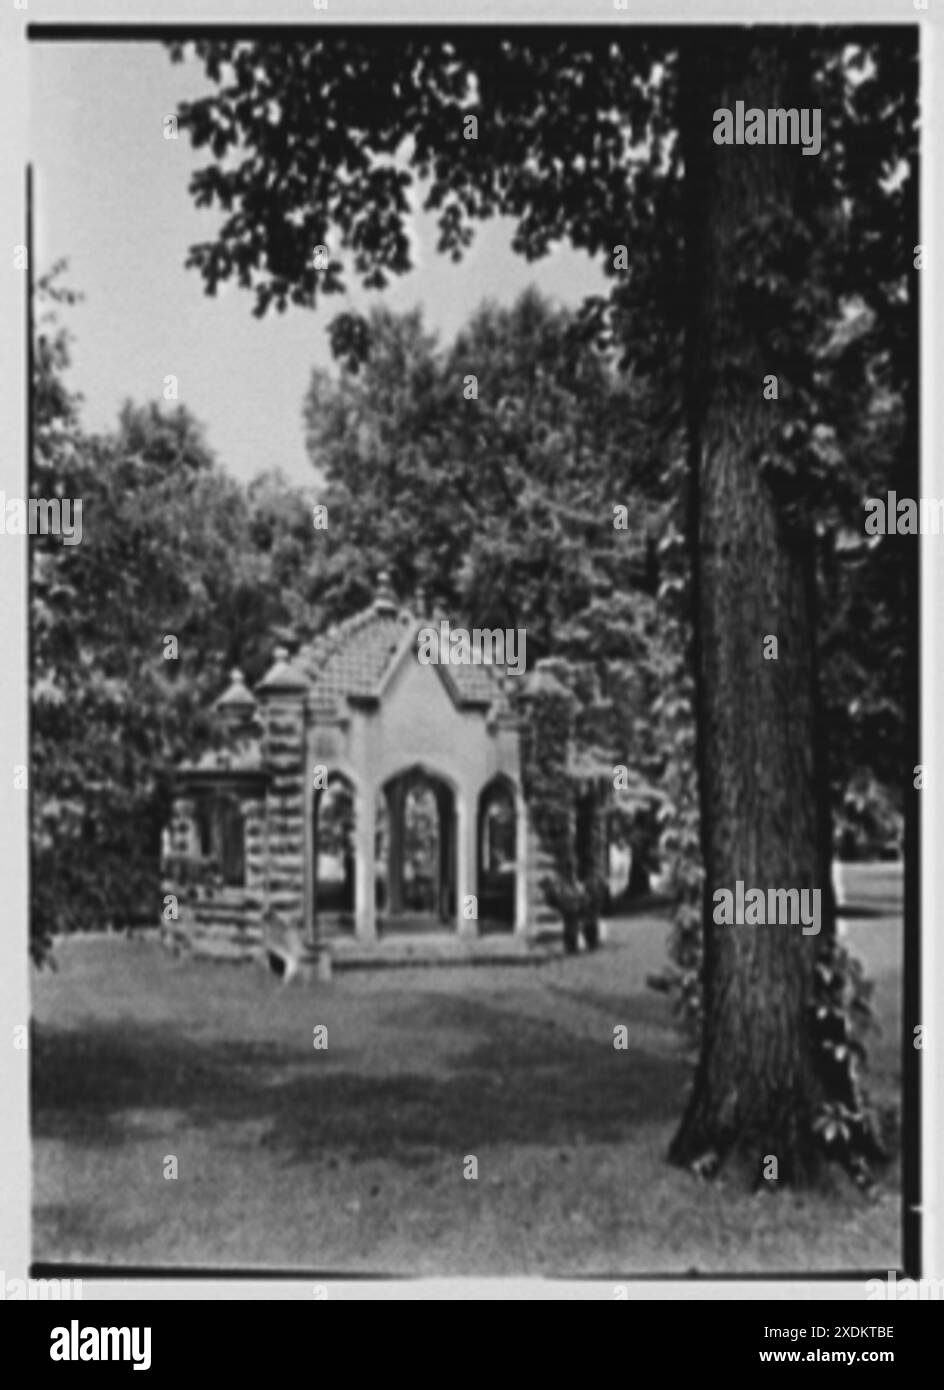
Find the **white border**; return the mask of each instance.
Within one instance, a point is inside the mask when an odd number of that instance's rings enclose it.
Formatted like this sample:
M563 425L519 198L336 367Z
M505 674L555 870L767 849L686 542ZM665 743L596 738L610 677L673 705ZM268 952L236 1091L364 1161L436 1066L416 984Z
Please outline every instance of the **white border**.
M629 12L615 11L612 0L569 3L565 0L409 0L392 14L388 5L364 0L327 0L327 11L306 3L269 5L263 0L209 0L165 10L138 0L106 0L57 6L29 0L26 11L12 8L16 0L0 0L0 170L2 174L0 257L0 380L5 399L0 489L21 496L26 448L25 274L13 270L11 248L25 239L25 167L29 157L26 23L312 23L523 23L628 24L651 23L919 23L922 29L922 243L926 249L922 319L922 496L944 497L940 448L944 393L935 390L942 319L941 280L936 271L944 178L937 134L944 114L936 67L944 7L932 0L927 11L916 11L912 1L838 0L788 4L770 0L731 0L722 7L703 3L631 3ZM0 940L0 1266L8 1279L26 1277L30 1250L30 1154L28 1134L27 1053L12 1048L12 1027L30 1016L26 918L27 806L25 795L12 787L12 766L27 759L26 537L6 537L0 547L0 650L3 654L0 707L0 879L4 922ZM944 870L942 799L944 753L934 701L944 666L944 635L934 601L944 590L944 542L924 543L922 583L922 764L931 771L922 794L923 1018L927 1043L922 1053L924 1276L944 1276L940 1213L942 1202L941 1139L944 1111L937 1057L944 983L944 958L935 943ZM578 1299L615 1298L614 1282L471 1278L398 1281L323 1281L329 1299ZM732 1280L626 1281L630 1300L713 1300L866 1299L865 1279L845 1282ZM229 1280L82 1281L85 1299L313 1299L318 1286L304 1280L280 1281Z

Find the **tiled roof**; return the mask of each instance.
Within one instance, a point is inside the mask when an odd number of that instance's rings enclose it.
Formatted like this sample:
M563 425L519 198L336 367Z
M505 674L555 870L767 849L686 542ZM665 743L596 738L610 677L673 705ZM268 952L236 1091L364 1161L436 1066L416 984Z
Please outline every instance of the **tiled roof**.
M372 605L319 636L298 652L292 662L292 668L310 682L316 709L320 712L342 709L346 699L378 698L385 675L410 634L415 636L423 626L439 626L439 615L419 618L407 609L399 609L385 586ZM457 704L475 704L490 708L493 716L509 713L509 707L498 672L486 665L444 665L437 668Z
M276 648L272 667L256 687L256 693L307 693L316 716L342 715L348 700L381 698L384 680L399 653L417 639L421 628L439 627L439 614L421 618L397 606L388 587L383 583L373 605L321 634L291 657L285 648ZM502 672L491 665L437 665L437 672L457 706L484 708L489 718L501 724L515 723L512 707L504 689ZM201 777L260 774L264 769L259 731L250 723L248 728L231 727L225 746L205 750L197 760L185 760L176 766L180 774ZM231 686L214 704L220 715L245 724L257 703L244 685L241 673L233 671Z
M463 665L441 666L442 673L447 685L451 686L458 702L480 704L492 707L495 713L504 708L507 704L500 680L493 669L487 665Z
M292 665L307 677L320 701L335 703L341 698L375 696L390 663L403 642L410 617L384 605L378 609L376 605L355 615L320 635L298 652Z

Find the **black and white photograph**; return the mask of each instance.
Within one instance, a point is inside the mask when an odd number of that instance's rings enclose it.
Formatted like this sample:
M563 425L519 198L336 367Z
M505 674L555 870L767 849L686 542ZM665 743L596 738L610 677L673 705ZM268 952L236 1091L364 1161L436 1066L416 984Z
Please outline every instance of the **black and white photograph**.
M46 1278L279 1275L330 1297L331 1279L601 1280L606 1298L634 1298L634 1281L738 1279L851 1281L864 1305L944 1294L922 1259L921 1071L930 1042L922 1004L921 801L934 776L921 742L921 557L943 541L944 505L922 487L921 281L935 248L922 244L922 12L904 4L898 23L793 23L635 22L631 4L601 5L589 22L352 23L333 0L282 27L259 19L58 25L28 15L28 161L20 267L28 278L28 463L7 473L0 522L28 565L28 741L11 774L29 817L29 1011L13 1041L28 1069L31 1269Z

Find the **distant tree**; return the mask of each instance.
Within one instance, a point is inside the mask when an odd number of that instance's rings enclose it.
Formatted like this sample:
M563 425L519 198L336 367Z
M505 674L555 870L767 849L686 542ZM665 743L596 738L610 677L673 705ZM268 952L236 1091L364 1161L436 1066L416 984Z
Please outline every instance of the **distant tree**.
M273 636L298 642L310 637L324 626L326 619L325 597L330 538L338 528L330 508L316 512L327 500L321 487L298 487L277 470L258 474L249 484L246 492L249 515L249 540L259 577L251 601L262 607L255 645L247 657L247 674L255 678L270 655Z
M83 787L71 759L57 746L56 726L68 719L66 674L58 666L60 635L67 627L78 595L65 563L66 553L59 536L38 534L30 539L30 638L31 794L30 806L32 905L29 948L37 964L47 959L51 935L67 910L64 898L75 886L68 869L68 850L57 859L60 840L73 841L81 835ZM35 292L35 332L32 413L33 446L29 472L30 496L80 498L91 467L90 445L79 425L81 398L69 387L67 375L71 359L71 337L61 321L61 311L79 298L63 284L64 262L57 263L37 281Z
M250 508L242 489L216 467L195 419L185 410L126 404L113 435L89 437L79 423L79 402L66 385L69 334L51 313L69 297L48 276L37 285L38 321L32 487L35 496L57 492L83 501L82 543L71 546L48 534L31 540L32 940L39 960L52 933L158 918L159 833L167 818L172 766L211 737L206 711L235 663L258 675L271 654L271 626L287 616L264 554L252 545Z
M649 648L655 632L655 546L665 493L650 437L640 421L641 391L616 371L613 354L600 350L576 317L527 290L510 309L482 305L449 346L439 346L416 312L400 316L378 309L368 323L369 346L363 361L343 366L339 376L316 371L304 406L310 457L325 479L324 498L334 521L325 546L327 568L321 606L336 618L367 600L377 568L387 568L405 597L422 590L426 602L462 625L524 629L529 669L548 656L597 672L593 685L571 680L581 711L576 728L579 745L603 763L632 765L635 783L618 798L612 822L634 846L638 881L646 881L640 866L654 866L657 793L652 782L664 769L664 757L655 746L649 714L655 691L649 672ZM466 402L461 389L470 371L477 377L478 401Z

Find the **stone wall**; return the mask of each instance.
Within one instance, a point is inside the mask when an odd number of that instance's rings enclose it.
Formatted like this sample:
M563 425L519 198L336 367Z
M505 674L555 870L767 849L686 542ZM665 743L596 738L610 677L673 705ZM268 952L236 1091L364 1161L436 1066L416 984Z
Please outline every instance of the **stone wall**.
M306 798L309 794L305 762L305 712L303 699L293 695L280 695L273 692L266 700L264 712L264 759L270 774L265 806L266 831L264 872L267 865L266 905L288 922L304 929L305 881Z
M184 949L197 955L233 959L247 958L257 952L262 941L262 924L265 906L265 801L262 793L235 792L243 816L245 881L241 887L216 883L183 881L172 872L164 875L161 893L174 895L177 900L177 922L161 916L165 940L176 949ZM196 818L198 792L175 798L170 829L171 852L178 865L185 861L197 866L199 845Z

